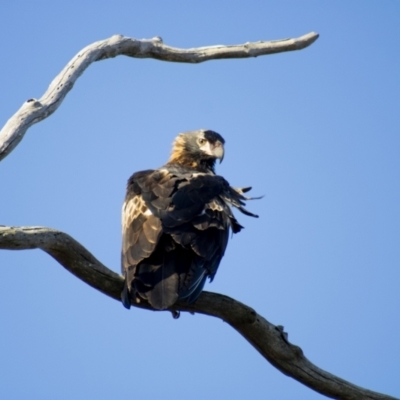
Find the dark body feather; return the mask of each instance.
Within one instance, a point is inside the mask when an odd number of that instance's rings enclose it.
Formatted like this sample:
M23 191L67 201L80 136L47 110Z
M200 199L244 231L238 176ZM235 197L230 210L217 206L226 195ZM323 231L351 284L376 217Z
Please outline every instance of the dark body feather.
M212 154L205 154L186 144L193 138L196 142L199 136L205 138L212 144L224 145L221 136L211 131L195 131L178 137L174 145L173 153L169 162L160 169L141 171L133 174L128 181L126 198L123 207L123 218L122 271L126 278L126 286L122 296L123 304L129 309L131 301L138 302L145 300L156 309L167 309L179 299L185 299L189 302L195 301L201 292L207 277L213 279L226 249L230 228L235 233L240 231L242 227L231 213L230 205L234 206L246 214L255 216L243 208L245 197L242 193L249 189L233 189L225 179L214 174L215 154L222 159L224 150L204 149ZM178 142L181 137L182 143Z

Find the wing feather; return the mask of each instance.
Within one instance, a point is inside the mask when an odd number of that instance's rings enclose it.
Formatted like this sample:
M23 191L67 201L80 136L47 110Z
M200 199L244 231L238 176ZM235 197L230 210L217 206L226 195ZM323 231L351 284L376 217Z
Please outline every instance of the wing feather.
M242 228L231 212L230 205L249 215L253 215L243 208L245 198L243 194L247 189L232 189L223 177L210 174L200 174L182 170L178 171L165 167L159 170L151 170L138 172L129 179L126 199L123 208L123 224L122 269L126 276L127 288L124 292L124 297L128 291L135 301L147 300L155 309L166 309L176 302L178 298L184 298L188 301L195 301L203 288L206 278L213 279L226 249L230 227L235 234Z

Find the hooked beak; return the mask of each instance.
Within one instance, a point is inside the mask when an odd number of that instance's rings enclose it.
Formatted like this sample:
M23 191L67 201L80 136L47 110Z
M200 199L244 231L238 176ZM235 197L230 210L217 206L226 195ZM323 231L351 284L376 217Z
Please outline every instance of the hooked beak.
M216 158L220 160L220 164L221 163L224 157L224 147L222 143L218 140L214 143L210 143L208 142L202 147L201 148L204 152L204 153Z
M214 144L213 152L216 158L220 160L220 164L223 160L224 156L224 148L223 144L219 141L216 141L215 146Z

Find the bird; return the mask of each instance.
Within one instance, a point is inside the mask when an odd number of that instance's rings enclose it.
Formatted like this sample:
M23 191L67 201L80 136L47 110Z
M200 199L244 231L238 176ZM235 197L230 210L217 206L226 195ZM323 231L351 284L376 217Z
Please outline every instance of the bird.
M248 216L259 217L244 208L246 200L256 199L244 195L252 187L234 188L221 176L215 174L215 165L217 160L222 161L224 157L224 147L225 141L220 134L207 128L178 134L173 143L171 155L167 163L161 168L136 172L128 179L126 194L122 209L122 238L121 267L125 280L124 288L121 294L122 304L129 309L132 304L146 303L156 310L165 310L172 306L179 300L183 300L190 304L196 301L204 287L206 279L213 280L226 249L230 232L237 233L243 228L232 213L232 206Z

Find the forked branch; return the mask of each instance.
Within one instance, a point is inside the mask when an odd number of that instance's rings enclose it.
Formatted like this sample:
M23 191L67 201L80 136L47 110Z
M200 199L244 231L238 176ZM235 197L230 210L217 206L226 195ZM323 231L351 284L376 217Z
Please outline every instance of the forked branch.
M325 371L312 364L304 355L301 348L290 343L282 327L273 325L251 308L229 297L214 293L203 292L195 304L189 305L180 301L172 309L203 314L219 318L226 322L241 334L261 355L282 372L325 396L337 399L374 399L387 400L396 398L367 390L352 384ZM72 237L64 233L53 229L41 227L12 227L0 226L0 249L21 250L38 248L46 252L77 277L108 296L120 301L120 294L123 288L123 278L103 265L86 249ZM141 308L150 308L143 304Z

